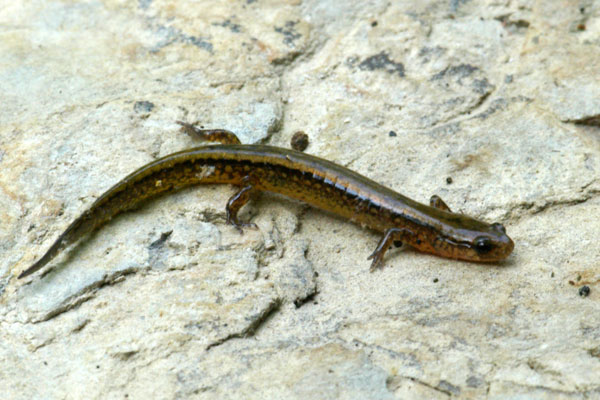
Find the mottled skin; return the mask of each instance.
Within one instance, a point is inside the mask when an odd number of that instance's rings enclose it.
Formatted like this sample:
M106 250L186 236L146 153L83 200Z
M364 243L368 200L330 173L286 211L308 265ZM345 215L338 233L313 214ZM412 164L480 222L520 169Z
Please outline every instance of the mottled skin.
M200 130L189 124L181 123L185 132L210 140L228 144L199 147L171 154L148 164L135 171L111 188L93 203L90 208L74 221L39 260L18 277L24 277L38 270L54 258L60 250L100 227L118 214L136 207L145 200L192 185L222 183L237 185L240 189L229 201L226 208L228 222L238 228L255 225L238 221L237 212L250 199L252 192L264 191L278 193L307 203L383 233L383 237L372 255L371 270L380 265L386 251L393 242L401 241L421 251L449 258L483 262L501 261L510 254L514 246L501 223L489 224L461 214L453 213L439 197L433 196L429 206L416 202L361 175L324 159L292 150L262 145L241 145L233 133L223 130Z

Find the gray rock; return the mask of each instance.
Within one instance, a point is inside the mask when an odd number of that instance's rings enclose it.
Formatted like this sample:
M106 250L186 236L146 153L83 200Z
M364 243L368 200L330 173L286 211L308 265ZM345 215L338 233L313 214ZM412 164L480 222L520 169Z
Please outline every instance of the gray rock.
M599 253L597 243L600 199L598 128L599 122L600 8L593 2L388 2L383 1L199 2L169 5L147 0L113 6L103 3L6 3L0 17L0 296L0 392L7 398L179 398L334 399L448 398L594 398L600 395ZM421 202L438 193L456 211L505 224L517 247L503 264L485 265L447 260L405 249L389 251L383 268L370 274L367 259L380 235L315 209L267 194L245 206L240 217L257 222L258 230L247 229L242 236L225 222L225 204L235 189L222 185L191 188L152 201L111 221L101 230L63 252L41 272L21 281L15 277L43 254L59 234L103 192L138 167L167 154L199 144L179 131L178 120L235 131L244 143L264 143L288 147L293 133L301 129L310 136L309 152L342 164ZM586 298L578 294L584 285L591 290Z

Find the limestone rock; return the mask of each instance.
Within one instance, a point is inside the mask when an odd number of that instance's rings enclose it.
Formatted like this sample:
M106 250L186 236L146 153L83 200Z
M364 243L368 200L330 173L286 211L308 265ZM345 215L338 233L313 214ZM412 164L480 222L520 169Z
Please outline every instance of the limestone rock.
M91 399L120 398L276 399L509 398L591 398L600 397L599 227L600 5L590 1L534 2L530 0L481 2L427 0L416 2L304 0L300 1L174 2L155 0L105 2L0 2L0 392L7 398ZM63 252L41 272L21 281L16 276L42 255L60 233L102 193L137 167L170 153L199 144L179 131L178 120L235 131L244 143L261 143L289 147L293 132L305 131L311 140L307 151L348 167L421 202L438 193L456 211L505 224L517 247L505 263L487 265L447 260L407 250L387 253L384 268L370 273L367 259L380 235L335 217L268 193L252 201L241 214L259 225L240 234L225 222L225 204L235 190L224 185L190 188L152 201L116 218L96 233Z

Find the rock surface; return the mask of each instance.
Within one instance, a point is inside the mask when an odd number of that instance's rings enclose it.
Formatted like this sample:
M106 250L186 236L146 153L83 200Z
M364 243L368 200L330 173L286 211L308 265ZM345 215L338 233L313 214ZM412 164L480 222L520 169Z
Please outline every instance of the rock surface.
M0 391L4 398L194 398L319 399L468 398L600 398L600 255L597 244L600 215L600 3L591 1L536 2L527 0L487 2L449 1L396 2L380 1L159 1L16 2L0 1ZM307 151L344 165L422 202L437 193L454 209L491 222L503 222L517 246L508 261L495 266L446 260L408 250L388 252L385 268L369 273L368 257L379 236L334 216L266 194L243 210L260 228L240 234L225 223L224 205L234 189L224 186L193 188L152 201L138 210L120 216L91 237L59 256L43 272L21 281L15 277L41 255L66 226L110 186L136 168L163 155L196 145L175 124L178 119L235 131L244 143L268 143L289 148L291 135L302 129L311 137Z

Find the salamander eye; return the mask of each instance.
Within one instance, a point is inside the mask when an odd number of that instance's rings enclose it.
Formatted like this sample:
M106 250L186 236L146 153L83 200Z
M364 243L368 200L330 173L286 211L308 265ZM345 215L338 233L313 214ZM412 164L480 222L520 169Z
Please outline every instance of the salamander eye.
M506 232L506 230L504 226L500 223L493 223L491 226L492 230L499 232L503 234L507 233Z
M474 247L478 254L483 254L487 253L492 250L493 244L492 246L492 242L489 237L481 236L477 237L474 241Z

